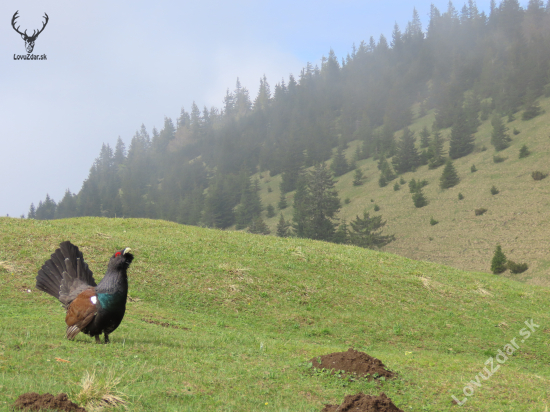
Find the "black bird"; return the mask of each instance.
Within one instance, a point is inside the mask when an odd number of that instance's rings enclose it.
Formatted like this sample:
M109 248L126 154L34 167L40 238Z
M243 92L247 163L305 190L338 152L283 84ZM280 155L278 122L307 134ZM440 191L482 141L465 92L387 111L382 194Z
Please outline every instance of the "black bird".
M99 335L104 333L104 343L109 343L109 335L120 325L125 313L128 288L127 270L134 257L128 248L118 251L110 258L106 274L97 286L92 272L84 260L82 252L68 240L61 243L59 248L55 251L38 272L36 279L36 287L58 299L66 309L66 338L72 340L81 331L86 334L95 337L96 343L101 343Z

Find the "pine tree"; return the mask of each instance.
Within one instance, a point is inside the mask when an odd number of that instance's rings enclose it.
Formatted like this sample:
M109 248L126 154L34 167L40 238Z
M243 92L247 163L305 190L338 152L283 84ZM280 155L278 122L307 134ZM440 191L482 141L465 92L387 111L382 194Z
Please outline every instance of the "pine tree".
M295 195L293 226L297 236L318 240L333 241L333 237L336 229L336 214L340 208L340 201L336 190L334 186L335 183L331 174L322 163L305 176L303 187L299 187Z
M70 190L67 189L64 196L57 206L56 211L56 219L76 217L78 214L78 208L76 196L72 194Z
M246 171L243 171L240 178L241 182L241 195L240 202L237 206L235 212L236 230L242 229L249 225L250 222L259 217L263 209L257 188L259 183L256 181L253 186L250 181L250 178L246 175Z
M281 192L280 197L280 199L278 203L278 208L281 210L286 209L284 208L288 207L288 202L287 204L285 193Z
M423 126L425 127L420 131L420 147L423 148L428 148L430 145L430 133L427 126Z
M460 180L451 159L448 159L442 174L440 178L440 189L446 189L452 187L458 184Z
M445 153L443 149L444 142L439 131L438 130L434 130L432 139L429 146L428 153L430 158L428 164L429 169L434 169L444 164L445 164Z
M289 229L291 225L290 223L285 221L283 214L281 212L279 221L277 225L277 231L276 233L278 237L288 237L289 235Z
M386 223L386 221L382 221L382 217L378 216L370 217L368 212L364 211L363 214L363 219L356 215L356 219L350 222L351 229L349 232L350 243L357 246L371 249L380 248L395 240L395 235L381 235L381 229Z
M420 189L413 193L412 199L415 206L415 207L420 208L425 206L429 203L428 202L424 195L422 191L422 189Z
M493 274L499 274L503 272L507 269L506 264L507 259L505 255L502 251L502 250L501 246L497 244L491 263L491 270Z
M378 167L381 171L381 175L379 181L379 186L382 187L386 186L388 182L393 181L396 177L396 176L392 170L391 167L384 156L381 156L381 157L378 163Z
M496 115L490 120L493 127L491 138L491 143L495 148L496 151L500 151L505 149L509 146L509 142L512 140L506 132L508 129L504 124L500 116Z
M258 217L254 218L248 227L247 231L250 233L255 234L269 235L271 232L263 220L259 215Z
M459 107L456 119L451 129L449 155L453 160L470 154L474 148L474 137L471 132L471 128L467 121L466 115L463 109Z
M364 175L360 168L356 168L355 171L355 173L353 183L354 186L358 186L363 185L364 181Z
M27 217L27 219L35 219L36 217L36 211L35 207L33 203L31 203L29 211Z
M393 157L392 161L395 171L399 174L415 170L420 164L420 157L415 146L416 139L413 132L412 133L408 127L405 127L402 138L397 146L396 154Z
M330 168L333 172L335 177L338 177L348 172L350 169L349 165L343 152L343 146L339 146L335 154Z
M339 244L345 244L349 243L349 231L348 226L345 220L343 220L338 227L334 235L332 242Z
M41 220L50 220L55 218L56 206L57 208L56 202L50 197L48 193L44 202L40 201L35 213L36 219Z

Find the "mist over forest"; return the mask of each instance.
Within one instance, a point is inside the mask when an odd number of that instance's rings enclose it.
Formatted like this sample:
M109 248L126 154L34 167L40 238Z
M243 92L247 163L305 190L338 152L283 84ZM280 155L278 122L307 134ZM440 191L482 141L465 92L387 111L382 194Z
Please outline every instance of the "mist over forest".
M504 0L498 4L493 1L488 15L478 10L474 1L470 0L461 8L450 3L446 11L432 5L427 27L423 27L415 9L406 28L395 25L390 39L382 35L353 45L348 56L338 56L330 49L319 67L308 63L299 74L277 81L262 76L257 90L249 91L238 82L225 94L223 107L200 108L195 104L181 112L177 119L165 118L161 131L140 126L128 145L119 138L115 148L104 144L78 194L67 190L64 197L56 201L48 196L29 208L27 218L56 219L81 216L138 217L169 220L183 224L219 228L255 229L262 224L262 213L265 209L257 193L257 183L250 177L257 172L282 175L281 193L307 190L308 168L322 169L323 163L333 159L333 164L351 141L361 141L354 160L373 158L391 163L397 175L431 162L445 163L434 151L409 156L407 141L414 145L415 137L408 135L408 126L431 110L436 112L430 134L451 127L456 137L455 146L448 154L451 159L466 156L472 152L474 135L480 122L494 116L514 116L520 111L537 114L537 98L550 92L550 1L530 0L524 9L517 0ZM326 234L300 230L299 204L295 204L296 211L292 230L295 235L337 241L338 226L333 220Z

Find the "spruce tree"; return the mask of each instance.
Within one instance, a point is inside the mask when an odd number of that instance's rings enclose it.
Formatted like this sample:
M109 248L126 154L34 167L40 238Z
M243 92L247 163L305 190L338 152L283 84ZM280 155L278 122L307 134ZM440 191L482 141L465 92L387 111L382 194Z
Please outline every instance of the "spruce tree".
M323 163L306 174L304 181L299 186L295 195L293 226L297 236L318 240L333 241L333 237L336 229L336 214L340 208L340 201L336 190L334 186L335 183L331 174Z
M278 203L278 208L281 210L286 209L284 208L288 207L288 202L287 204L285 193L281 192L280 197L280 199Z
M364 175L360 168L356 168L355 171L355 173L353 183L354 186L358 186L363 185L364 181Z
M27 217L27 219L35 219L36 217L36 211L35 207L33 203L31 203L29 211Z
M425 127L420 131L420 147L423 148L428 148L430 145L430 133L427 126L423 126Z
M420 208L425 206L429 203L428 202L424 195L421 188L414 193L413 194L412 199L415 206L415 207Z
M448 159L442 174L440 178L440 188L445 189L452 187L458 184L460 180L451 159Z
M281 212L279 221L277 225L277 230L276 235L279 237L288 237L289 235L289 229L291 225L290 223L285 221L283 214Z
M428 151L429 157L430 157L428 165L429 169L434 169L444 164L445 164L445 153L443 149L444 142L439 131L434 129L433 136Z
M503 272L507 269L506 264L507 259L505 255L502 251L501 245L497 245L491 262L491 270L493 274L498 274Z
M348 172L350 168L343 151L343 147L339 146L335 154L331 165L331 169L333 172L335 177L338 177Z
M255 182L254 187L252 184L249 177L247 177L245 172L241 172L241 183L242 185L240 202L237 206L235 212L236 227L238 230L246 227L251 222L258 217L259 217L263 209L258 191L258 182Z
M355 220L350 222L351 229L349 232L349 240L351 244L369 249L380 248L395 240L395 235L382 235L381 232L382 228L386 223L386 221L382 221L382 217L378 216L370 217L368 212L364 211L363 214L363 218L361 218L357 215Z
M249 233L267 235L271 233L271 232L261 217L262 216L257 216L259 217L254 218L249 225L247 230Z
M451 129L449 155L453 160L470 154L474 148L474 137L471 132L471 128L467 121L466 115L463 109L459 108L455 121Z
M396 153L393 157L392 161L395 171L399 174L415 170L420 164L420 157L415 146L416 139L413 132L407 127L403 131L402 139L398 142Z
M495 148L496 151L500 151L505 149L509 147L509 143L511 140L509 136L506 132L509 129L503 124L501 117L497 115L492 118L491 123L493 127L491 138L491 143Z

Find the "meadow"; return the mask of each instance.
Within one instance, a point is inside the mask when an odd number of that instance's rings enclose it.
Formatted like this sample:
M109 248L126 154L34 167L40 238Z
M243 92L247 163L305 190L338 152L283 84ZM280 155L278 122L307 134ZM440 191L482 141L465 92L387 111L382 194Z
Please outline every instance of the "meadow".
M345 395L361 392L376 395L383 391L404 411L547 411L550 400L550 321L548 289L481 272L469 272L429 262L413 260L389 253L296 238L281 238L184 226L169 222L141 219L83 218L47 221L0 218L0 410L8 410L18 396L27 392L67 393L70 399L91 410L100 410L103 396L124 400L103 410L123 411L320 411L325 403L340 404ZM109 257L118 249L131 247L136 258L129 270L130 295L125 318L108 345L96 345L91 337L81 334L73 341L65 340L64 310L54 298L35 289L34 280L38 269L64 239L79 245L97 281L102 277ZM352 347L379 359L398 376L390 380L348 380L311 367L310 359L333 352L344 351ZM478 378L491 358L498 369L487 380ZM513 340L519 346L505 359L498 352ZM463 406L452 405L453 395L461 401L472 392ZM533 330L526 338L526 320Z

